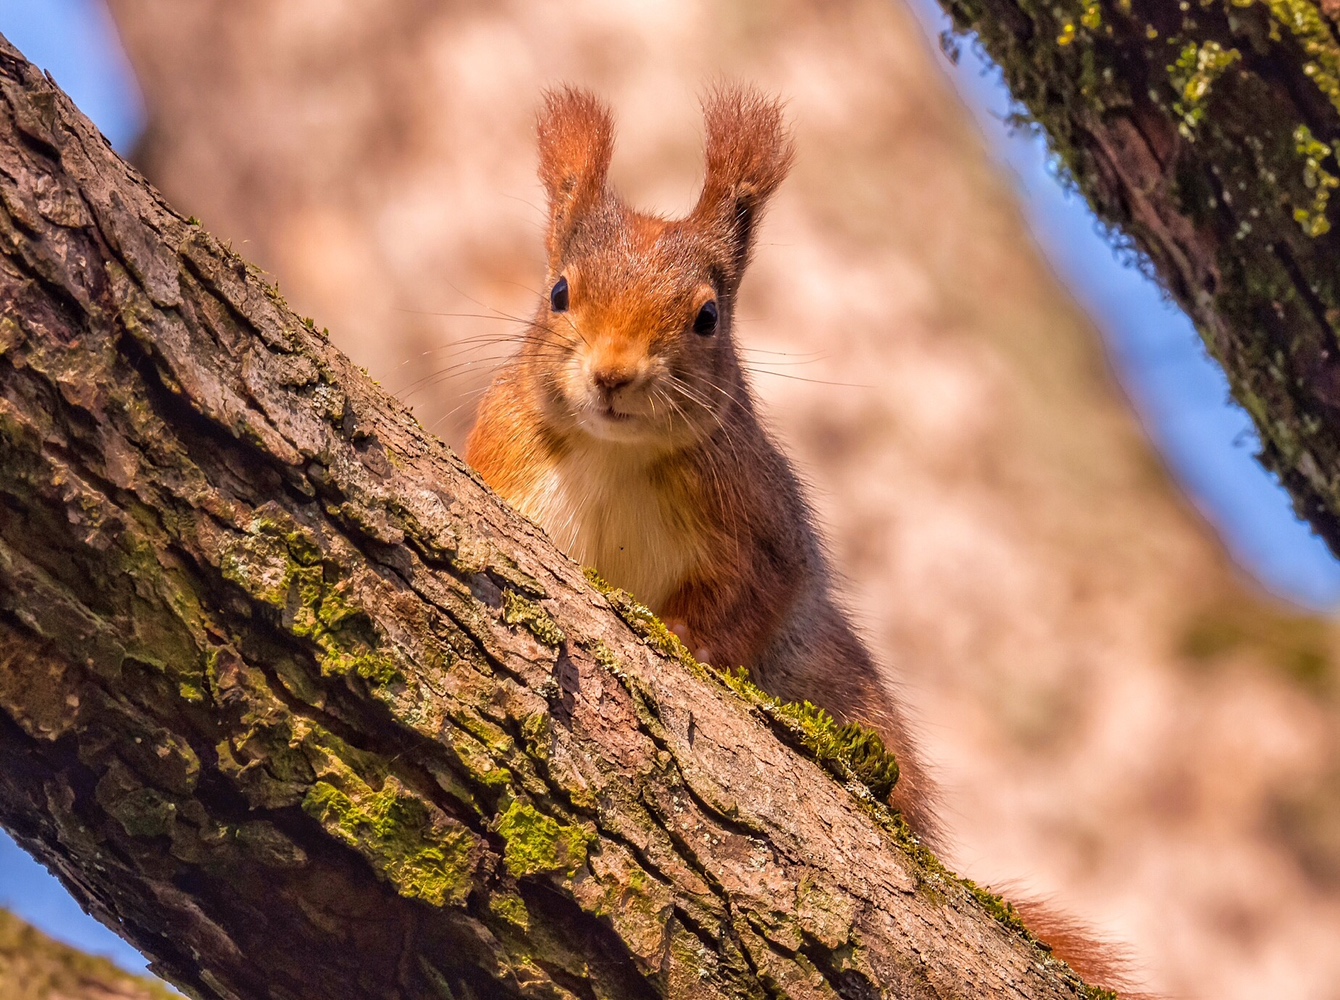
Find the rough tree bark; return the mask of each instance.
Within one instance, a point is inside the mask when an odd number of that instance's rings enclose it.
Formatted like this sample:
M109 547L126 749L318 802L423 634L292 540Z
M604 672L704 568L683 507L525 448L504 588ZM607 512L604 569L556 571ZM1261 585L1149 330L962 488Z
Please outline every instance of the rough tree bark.
M1209 351L1227 372L1234 396L1252 416L1261 437L1261 462L1277 474L1294 499L1296 509L1340 555L1340 271L1335 266L1340 243L1330 199L1340 182L1340 52L1334 0L1063 0L940 0L960 33L970 33L1003 70L1005 80L1030 119L1043 128L1067 173L1103 220L1149 260L1162 284L1197 323Z
M705 673L643 609L589 581L534 528L503 507L458 460L287 307L254 270L164 203L50 83L3 42L0 68L0 821L97 915L148 954L159 972L194 996L214 998L620 997L1070 997L1096 994L1030 938L1006 905L943 869L880 803L894 772L886 754L812 712L773 705L745 683Z

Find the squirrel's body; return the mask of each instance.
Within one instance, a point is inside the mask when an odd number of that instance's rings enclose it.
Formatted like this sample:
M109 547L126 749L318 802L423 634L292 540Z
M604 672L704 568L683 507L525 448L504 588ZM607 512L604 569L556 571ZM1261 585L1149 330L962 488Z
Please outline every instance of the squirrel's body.
M868 652L834 598L825 555L796 475L759 423L732 338L734 304L763 205L789 169L792 151L779 105L750 91L720 91L707 101L707 175L697 208L684 220L667 220L630 210L605 184L614 133L609 113L596 99L578 90L551 93L540 123L541 176L550 198L548 295L516 356L505 366L485 397L468 449L468 459L503 498L543 527L560 547L642 601L683 635L697 654L722 667L745 667L760 686L786 701L808 701L876 729L898 756L901 774L892 802L924 836L935 831L926 779L898 709Z

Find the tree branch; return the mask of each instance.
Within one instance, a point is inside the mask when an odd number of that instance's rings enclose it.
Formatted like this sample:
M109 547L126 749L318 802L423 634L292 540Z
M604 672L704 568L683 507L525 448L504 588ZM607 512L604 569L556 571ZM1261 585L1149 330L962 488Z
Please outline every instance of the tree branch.
M1340 274L1335 265L1340 249L1330 198L1340 182L1335 143L1340 139L1340 48L1334 19L1312 0L1204 0L1182 5L1154 0L1070 0L1059 6L1024 0L940 0L960 32L972 33L1001 68L1013 95L1047 134L1053 149L1098 215L1151 261L1160 281L1198 325L1209 352L1227 372L1233 395L1253 418L1262 444L1260 459L1290 491L1298 511L1340 555Z
M626 997L1071 997L1091 992L1030 939L1006 906L941 868L858 779L888 782L887 761L857 759L819 715L776 707L747 685L710 675L628 597L595 587L532 526L501 506L461 462L288 308L255 271L165 204L50 83L4 42L0 47L0 694L0 821L96 914L152 958L156 970L194 996L211 998Z

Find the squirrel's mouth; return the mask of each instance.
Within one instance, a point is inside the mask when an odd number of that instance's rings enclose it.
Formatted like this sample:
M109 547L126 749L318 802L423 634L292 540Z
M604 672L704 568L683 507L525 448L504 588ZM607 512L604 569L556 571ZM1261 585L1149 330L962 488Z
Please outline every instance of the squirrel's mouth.
M598 439L625 441L639 438L647 431L637 414L620 411L607 404L591 403L577 412L578 425L588 434Z
M612 401L604 401L590 400L580 409L580 415L589 420L600 423L623 423L634 419L635 414L616 409Z

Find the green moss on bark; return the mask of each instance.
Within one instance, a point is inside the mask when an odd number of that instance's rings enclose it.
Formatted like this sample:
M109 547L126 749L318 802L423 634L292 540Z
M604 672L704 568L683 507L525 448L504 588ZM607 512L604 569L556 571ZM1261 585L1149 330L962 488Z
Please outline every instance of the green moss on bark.
M473 886L474 857L478 846L475 837L462 828L445 828L432 822L422 800L408 793L395 778L388 778L382 788L375 791L347 772L340 788L325 780L316 782L303 801L302 808L345 845L359 851L402 896L420 899L434 906L462 906Z
M293 518L274 509L256 517L243 537L229 543L223 551L220 568L226 579L242 587L251 597L279 611L281 624L295 636L312 641L318 649L321 673L331 676L355 675L380 686L404 682L405 674L393 654L380 647L376 631L364 611L351 599L352 583L324 557L315 533L299 525Z
M551 817L538 812L533 806L520 800L514 800L498 820L497 831L505 840L504 859L509 872L516 878L558 872L573 874L586 863L588 847L596 840L594 832L580 826L561 824Z
M556 648L560 647L566 640L565 634L550 615L539 604L524 597L512 590L506 590L503 597L503 618L509 625L519 625L525 628L543 644Z
M697 677L710 676L684 645L651 610L626 591L609 585L593 568L584 567L583 571L588 582L595 589L602 594L615 612L649 646L662 655L681 663Z
M898 781L899 769L895 755L885 747L879 735L872 730L856 723L839 724L828 712L809 703L785 703L769 695L751 681L745 671L729 671L718 676L726 686L759 710L779 727L786 738L840 780L865 788L878 801L886 801Z

